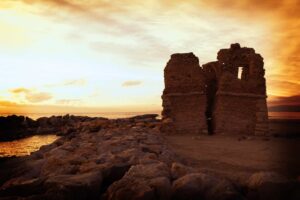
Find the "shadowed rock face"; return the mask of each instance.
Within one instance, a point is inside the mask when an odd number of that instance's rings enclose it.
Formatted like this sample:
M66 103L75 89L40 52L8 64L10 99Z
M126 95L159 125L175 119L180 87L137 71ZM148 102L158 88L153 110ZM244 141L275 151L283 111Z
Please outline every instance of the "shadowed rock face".
M162 128L166 132L172 131L179 133L201 133L202 131L207 129L205 115L206 100L205 89L205 81L202 69L199 65L199 59L192 53L186 53L184 54L173 54L164 71L165 77L165 89L162 96L164 109L162 114L164 121L164 125Z
M162 131L176 133L206 133L206 132L222 134L233 134L237 133L244 134L266 135L268 132L268 120L266 100L266 82L264 76L265 72L263 59L260 54L255 53L255 50L251 48L241 48L239 44L232 44L229 49L222 49L218 52L217 61L205 64L200 67L198 58L193 53L179 54L173 54L165 69L165 89L162 96L163 102L163 110L162 114L163 120Z

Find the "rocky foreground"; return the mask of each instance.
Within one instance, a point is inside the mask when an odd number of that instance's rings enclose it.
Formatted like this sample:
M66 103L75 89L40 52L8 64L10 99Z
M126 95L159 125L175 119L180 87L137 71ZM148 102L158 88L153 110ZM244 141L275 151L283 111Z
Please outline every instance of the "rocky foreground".
M177 155L167 143L160 131L161 122L156 119L156 115L146 115L125 119L111 120L100 118L78 122L67 129L67 134L51 144L43 147L29 156L11 159L1 164L0 173L0 199L113 199L137 199L141 200L160 199L213 199L217 200L244 199L300 199L300 193L299 180L291 180L271 172L261 172L253 174L244 184L210 173L200 171L185 164L184 159Z

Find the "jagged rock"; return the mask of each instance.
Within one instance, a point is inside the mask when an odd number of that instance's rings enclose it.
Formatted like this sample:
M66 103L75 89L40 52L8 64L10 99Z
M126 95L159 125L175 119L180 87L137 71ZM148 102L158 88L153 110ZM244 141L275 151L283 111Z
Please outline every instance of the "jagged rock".
M140 115L129 118L129 120L132 120L136 122L144 122L155 121L158 116L158 114L143 114L145 115Z
M84 199L89 199L95 195L99 198L110 186L116 182L121 181L123 176L129 177L133 178L135 173L139 172L142 180L146 183L143 187L150 188L155 198L159 193L159 196L165 196L169 194L170 182L169 162L177 161L177 156L169 151L158 131L145 127L138 130L131 128L108 128L102 129L98 132L90 132L88 131L71 134L72 137L66 136L62 137L52 144L42 147L40 151L33 153L25 159L13 165L11 174L1 179L3 183L0 189L0 196L17 198L21 195L29 199L38 199L42 198L55 199L75 198ZM17 188L24 183L32 183L25 186L28 188L28 193L12 194L13 188ZM100 184L101 177L101 184L96 191L90 183L98 180ZM92 174L99 174L100 179L94 179ZM32 192L35 186L39 192ZM33 182L36 178L38 178L38 182ZM84 123L88 126L88 122Z
M31 179L8 182L1 187L0 194L0 198L7 196L12 198L10 199L18 199L18 196L30 196L38 193L42 193L44 192L43 185L43 179L37 178L33 178Z
M113 200L114 199L127 199L131 200L138 199L142 200L151 199L169 199L170 197L171 188L170 179L170 175L169 170L166 164L159 162L161 163L155 163L143 165L138 165L132 166L122 179L112 184L108 189L105 195L105 199Z
M180 178L173 182L172 187L172 199L183 200L197 200L195 199L214 200L227 200L242 199L242 197L231 183L225 180L214 177L206 174L200 173L191 173Z
M4 117L0 116L0 141L4 141L18 139L24 137L26 137L34 133L36 126L37 128L37 123L33 120L27 117L21 116L12 115L10 116Z
M172 162L171 170L172 178L175 180L190 173L195 173L195 170L192 168L184 165L180 163L174 162L173 164Z
M45 180L44 187L47 188L47 194L53 199L79 199L77 200L86 199L96 199L100 194L100 190L102 182L102 176L101 172L91 172L82 174L70 175L60 175L52 176Z
M137 129L133 126L136 122L130 119L114 120L94 119L79 122L76 126L76 131L61 137L52 144L41 147L39 151L25 157L4 161L0 169L0 199L7 199L136 199L197 199L201 197L205 199L238 199L242 196L252 199L274 199L285 196L291 199L298 196L299 186L294 182L272 181L273 175L260 174L252 176L242 191L236 189L233 183L218 177L204 173L198 173L194 168L182 164L181 159L168 145L162 135L158 130L151 128L147 125L154 122L142 122L146 125ZM88 126L102 126L98 132L91 132Z

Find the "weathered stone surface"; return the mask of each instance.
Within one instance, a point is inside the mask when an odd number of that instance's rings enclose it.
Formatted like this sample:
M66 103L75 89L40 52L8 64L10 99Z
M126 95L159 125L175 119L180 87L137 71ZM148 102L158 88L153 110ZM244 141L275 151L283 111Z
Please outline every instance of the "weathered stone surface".
M81 199L167 199L238 199L242 197L246 199L283 199L298 199L299 192L299 181L282 181L285 179L278 178L272 173L267 172L255 174L243 185L245 188L243 192L232 183L208 171L200 173L195 168L182 164L182 159L170 148L162 134L156 129L149 126L160 122L153 116L111 120L95 119L82 122L77 122L73 126L78 128L76 132L63 136L50 145L44 146L38 151L33 153L29 156L8 160L0 165L0 199ZM100 130L96 132L92 128L101 126ZM137 123L143 123L143 126L138 126Z
M285 177L277 173L273 172L259 172L255 173L249 178L248 183L248 187L252 189L258 188L262 185L269 182L276 183L283 183L288 181L289 180Z
M242 197L239 193L231 183L225 180L214 177L206 174L200 173L192 173L187 175L180 178L173 182L172 189L172 199L185 200L192 200L197 199L212 200L242 199Z
M202 130L206 129L205 108L206 104L205 85L202 69L199 65L199 59L192 53L188 53L184 54L173 54L167 64L164 71L165 83L165 88L162 95L163 103L163 113L162 111L163 122L161 130L164 132L183 133L202 133Z
M171 174L173 179L175 180L190 173L194 173L196 172L195 169L192 168L184 165L180 163L174 162L173 164L172 162L171 170Z
M183 54L173 54L165 69L165 88L162 97L163 101L162 124L161 131L168 133L177 133L181 134L194 133L239 134L262 135L268 134L268 116L266 100L266 84L263 58L254 49L245 47L241 48L239 44L232 44L229 49L222 49L218 52L217 61L204 64L200 68L198 58L191 53Z
M241 48L239 44L232 44L229 49L223 49L218 52L218 63L222 68L223 72L218 81L218 89L216 92L213 114L214 133L234 134L238 133L242 134L261 135L266 135L268 132L268 116L266 102L266 87L264 75L263 58L251 48ZM239 70L242 70L241 77L238 77Z
M161 162L157 163L148 164L142 165L138 165L132 166L122 179L112 184L108 189L105 195L107 199L113 200L122 199L138 199L142 200L151 199L170 199L171 190L170 175L168 166Z
M145 127L134 128L136 123L141 123L141 121L134 121L125 119L119 120L110 120L106 124L110 124L111 128L101 128L100 131L95 132L89 127L94 127L99 125L103 126L101 120L97 122L92 120L88 122L84 122L83 128L78 127L84 131L62 137L52 144L42 147L40 151L33 153L25 159L21 159L14 163L8 163L1 168L0 175L6 173L10 173L0 177L0 198L4 197L16 199L20 197L36 199L100 199L103 194L116 195L114 189L106 193L107 189L113 184L118 185L127 184L127 180L134 180L143 182L144 184L128 185L127 188L133 190L138 197L153 197L154 200L159 196L163 199L168 199L171 190L170 167L171 163L178 160L177 156L169 150L163 139L158 131L148 126L152 123L158 123L154 116L148 116L138 117L135 119L153 119L144 121ZM1 171L9 165L10 170ZM121 196L126 195L120 191ZM138 185L138 190L133 188Z
M300 185L299 181L292 181L285 177L281 175L274 172L258 172L256 173L255 173L249 178L248 183L248 189L247 198L250 199L257 199L261 200L266 199L272 199L277 200L288 199L295 200L300 198Z

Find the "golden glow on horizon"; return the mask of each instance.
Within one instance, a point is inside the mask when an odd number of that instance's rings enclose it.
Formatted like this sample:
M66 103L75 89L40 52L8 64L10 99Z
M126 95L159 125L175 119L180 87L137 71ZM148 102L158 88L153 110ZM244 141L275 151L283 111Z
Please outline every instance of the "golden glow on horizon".
M268 94L271 99L277 96L288 96L299 95L300 83L298 76L300 72L300 43L299 34L300 20L298 0L270 1L247 0L235 1L231 0L199 1L192 0L186 1L125 0L121 1L93 0L82 1L76 0L22 0L18 1L2 0L0 4L0 67L1 71L0 88L0 112L4 113L49 112L83 112L87 109L101 111L105 110L140 111L158 110L162 106L160 97L163 87L163 68L171 53L182 52L194 52L200 59L200 64L215 60L217 51L221 48L228 48L231 43L238 42L243 46L253 47L264 57L265 61Z

